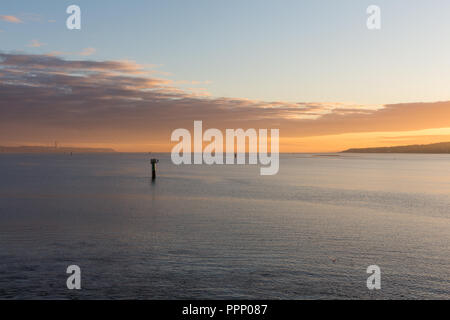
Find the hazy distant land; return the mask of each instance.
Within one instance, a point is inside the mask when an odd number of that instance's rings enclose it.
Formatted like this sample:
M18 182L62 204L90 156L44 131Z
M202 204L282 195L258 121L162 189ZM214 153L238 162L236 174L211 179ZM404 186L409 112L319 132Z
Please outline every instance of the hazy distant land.
M440 143L431 144L423 145L413 145L401 146L389 147L367 148L354 148L343 151L345 153L422 153L443 154L450 153L450 142L444 142Z
M54 148L56 147L38 146L28 146L8 147L0 146L0 153L114 153L115 151L114 149L104 148L87 148L65 147L60 147Z

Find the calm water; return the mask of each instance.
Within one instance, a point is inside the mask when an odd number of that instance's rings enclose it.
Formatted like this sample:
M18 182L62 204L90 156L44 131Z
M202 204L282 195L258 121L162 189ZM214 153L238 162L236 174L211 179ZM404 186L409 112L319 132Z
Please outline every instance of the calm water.
M319 299L352 298L385 299L450 298L450 155L344 155L329 157L313 155L283 155L279 175L260 177L258 166L173 166L167 155L159 155L158 180L153 185L149 179L149 156L136 154L98 155L3 155L0 159L0 298L56 298L223 299ZM82 291L73 292L66 289L66 267L73 263L82 268ZM375 293L366 288L366 267L374 264L381 267L383 288Z

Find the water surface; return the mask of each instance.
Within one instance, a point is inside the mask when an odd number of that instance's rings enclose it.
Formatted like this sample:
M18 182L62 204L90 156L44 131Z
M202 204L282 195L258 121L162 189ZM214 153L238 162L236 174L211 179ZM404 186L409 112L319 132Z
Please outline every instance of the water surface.
M450 299L450 155L345 154L328 157L308 154L281 155L280 173L275 176L259 176L259 166L173 166L168 155L159 155L158 177L155 183L150 182L149 156L144 154L64 155L15 155L1 154L0 162L0 298L115 299L362 299ZM69 291L66 287L66 267L73 263L82 268L82 291ZM375 264L381 267L382 289L375 292L366 288L366 267Z

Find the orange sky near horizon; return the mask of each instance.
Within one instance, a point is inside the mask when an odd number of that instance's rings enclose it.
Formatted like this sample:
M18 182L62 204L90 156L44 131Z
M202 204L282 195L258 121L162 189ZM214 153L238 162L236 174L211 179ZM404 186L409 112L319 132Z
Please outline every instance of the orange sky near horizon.
M353 148L386 147L419 144L429 144L443 142L450 142L450 127L448 128L428 129L412 131L393 132L346 133L342 134L291 138L280 138L280 153L317 153L338 152ZM110 143L59 143L59 147L107 148L111 148L119 152L140 152L144 153L151 152L170 152L176 143L149 143L142 141L141 143L131 144L122 143L118 144ZM36 143L29 142L21 145L36 145ZM210 142L203 142L204 148ZM51 142L47 146L54 146Z
M120 152L170 152L175 143L170 141L171 133L178 128L188 129L193 134L193 121L203 120L203 131L215 127L224 133L226 129L280 129L280 152L335 152L353 148L425 144L450 141L450 101L434 102L417 102L397 104L375 105L335 102L306 102L260 101L238 98L208 97L181 89L166 79L157 78L145 72L145 67L130 61L76 61L48 55L0 54L0 92L2 97L0 105L0 145L9 146L32 145L53 145L56 140L60 146L112 148Z

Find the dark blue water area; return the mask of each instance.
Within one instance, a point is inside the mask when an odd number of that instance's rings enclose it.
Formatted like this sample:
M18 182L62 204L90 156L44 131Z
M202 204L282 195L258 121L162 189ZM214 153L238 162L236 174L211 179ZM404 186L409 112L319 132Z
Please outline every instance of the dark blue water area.
M279 174L261 177L258 165L173 165L168 154L151 155L159 158L156 181L152 181L148 154L76 154L72 156L61 154L0 154L0 299L357 299L448 299L450 295L450 157L443 155L336 155L329 157L318 155L281 155ZM382 290L370 291L366 285L368 265L378 265L382 273ZM81 269L81 290L68 290L66 285L68 265L78 265Z

